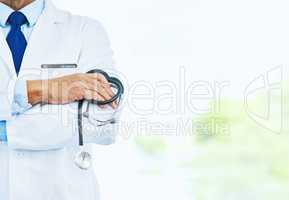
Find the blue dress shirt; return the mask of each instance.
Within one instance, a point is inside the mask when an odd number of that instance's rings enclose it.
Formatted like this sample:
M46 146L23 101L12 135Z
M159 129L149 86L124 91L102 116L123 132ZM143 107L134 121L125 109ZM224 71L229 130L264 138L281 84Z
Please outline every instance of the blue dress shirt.
M19 11L23 13L26 17L28 21L27 24L22 26L21 29L26 39L27 43L29 42L29 38L38 19L44 9L45 4L45 0L36 0L31 3L20 10ZM14 91L14 99L12 107L12 114L15 115L22 113L32 107L28 102L26 80L17 80ZM10 15L14 10L6 5L0 2L0 31L4 31L3 32L6 38L10 30L10 25L6 24L7 20ZM7 141L6 125L6 121L0 121L0 141Z

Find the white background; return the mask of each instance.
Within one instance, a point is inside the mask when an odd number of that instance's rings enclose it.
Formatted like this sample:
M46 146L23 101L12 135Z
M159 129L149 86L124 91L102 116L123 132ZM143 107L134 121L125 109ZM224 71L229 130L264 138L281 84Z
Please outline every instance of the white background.
M117 0L80 0L54 0L55 4L60 8L71 11L76 14L85 15L100 20L104 25L109 35L115 54L118 69L124 74L131 85L137 81L144 80L154 85L157 81L166 80L174 81L178 87L180 66L185 66L187 83L200 80L211 82L218 81L230 81L230 86L226 90L224 95L234 98L242 98L244 90L250 81L269 70L280 65L286 66L289 62L289 5L287 0ZM97 147L96 166L100 180L103 199L109 200L124 199L184 199L189 198L178 184L178 180L172 176L164 177L161 182L153 181L146 177L138 177L136 170L137 165L145 165L142 160L130 160L130 158L137 157L129 141L121 140L118 144L112 147ZM140 116L127 109L124 118L130 124ZM157 117L160 121L165 120L165 116L159 116L157 112L144 117L149 118ZM166 191L175 191L170 194ZM179 114L175 112L172 117Z

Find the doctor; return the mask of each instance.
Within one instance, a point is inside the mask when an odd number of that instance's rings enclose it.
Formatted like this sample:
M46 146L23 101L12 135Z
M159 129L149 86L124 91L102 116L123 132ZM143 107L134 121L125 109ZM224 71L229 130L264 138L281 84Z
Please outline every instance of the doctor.
M113 93L105 77L100 74L85 74L89 69L99 68L111 74L116 73L113 69L112 51L106 34L101 24L89 18L72 15L67 12L56 9L50 0L0 0L0 129L0 200L92 200L99 199L98 187L93 170L82 170L74 164L74 155L78 151L77 114L77 105L76 100L84 99L109 100ZM95 127L86 120L83 122L85 143L92 144L113 144L117 129L117 124L110 124L103 127ZM112 112L116 109L120 109L116 103L112 103L111 107L102 108Z

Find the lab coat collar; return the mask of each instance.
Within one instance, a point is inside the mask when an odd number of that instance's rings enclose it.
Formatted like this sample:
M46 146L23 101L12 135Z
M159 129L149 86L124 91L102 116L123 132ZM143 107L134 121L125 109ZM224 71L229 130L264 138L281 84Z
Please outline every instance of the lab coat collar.
M51 0L45 0L45 7L43 12L43 16L41 17L46 18L47 23L48 22L57 23L61 23L65 22L68 16L69 15L65 12L58 10L55 6Z
M0 3L0 14L1 12L0 19L0 25L1 27L5 27L6 25L7 20L9 16L13 11L13 9L1 2Z
M36 0L34 1L20 10L26 17L28 21L28 25L30 26L34 26L37 22L37 21L43 10L45 5L44 4L44 0Z
M63 23L68 19L68 13L58 10L50 0L45 0L45 6L43 11L37 22L31 35L23 58L21 69L19 75L20 75L22 70L28 66L30 62L33 57L32 52L39 46L41 42L42 46L47 45L47 42L51 42L51 33L54 29L50 27L56 24ZM0 64L2 60L3 61L5 68L0 69L0 74L4 69L12 79L12 77L16 78L17 77L14 66L12 55L3 33L0 30Z

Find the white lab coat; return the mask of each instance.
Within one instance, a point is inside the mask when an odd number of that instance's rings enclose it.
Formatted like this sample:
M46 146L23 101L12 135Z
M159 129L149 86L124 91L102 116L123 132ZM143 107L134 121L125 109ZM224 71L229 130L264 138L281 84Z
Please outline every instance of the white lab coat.
M0 33L0 108L0 120L7 119L8 144L0 144L0 200L94 200L99 198L98 188L93 169L85 171L78 168L73 162L74 156L78 148L78 141L76 117L77 103L62 105L36 105L28 111L16 117L10 115L15 83L17 79L14 68L12 57L4 36ZM67 12L56 9L52 3L47 0L45 8L32 33L24 56L21 69L18 78L27 79L45 79L80 72L84 72L96 67L112 72L112 51L106 34L100 23L85 17L75 16ZM117 130L117 125L108 125L104 128L96 128L84 121L85 133L85 139L86 143L107 144L113 143ZM76 63L78 68L48 69L42 69L41 64L62 64L65 63Z

